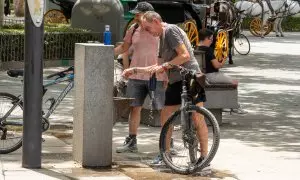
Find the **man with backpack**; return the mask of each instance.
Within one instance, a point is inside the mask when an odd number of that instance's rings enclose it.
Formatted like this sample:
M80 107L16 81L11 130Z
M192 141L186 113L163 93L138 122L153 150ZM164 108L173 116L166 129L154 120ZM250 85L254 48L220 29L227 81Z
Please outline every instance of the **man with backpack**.
M135 8L129 12L135 14L135 18L136 24L132 25L128 30L125 35L123 44L122 44L114 49L115 55L122 54L127 52L129 48L132 49L132 59L130 63L130 68L124 70L123 75L124 76L129 79L128 81L126 93L129 98L135 98L131 105L131 109L129 121L129 136L125 140L124 145L120 147L117 147L116 151L119 153L126 152L137 152L137 132L140 122L141 110L145 99L149 92L148 83L149 85L150 74L143 73L143 67L147 67L152 66L158 64L157 59L159 38L153 36L143 29L141 22L141 19L144 13L148 11L154 11L152 5L146 2L139 2ZM155 109L160 109L164 106L165 92L164 85L164 81L166 81L166 74L160 74L156 76L157 80L156 89L154 93L155 98L153 104Z

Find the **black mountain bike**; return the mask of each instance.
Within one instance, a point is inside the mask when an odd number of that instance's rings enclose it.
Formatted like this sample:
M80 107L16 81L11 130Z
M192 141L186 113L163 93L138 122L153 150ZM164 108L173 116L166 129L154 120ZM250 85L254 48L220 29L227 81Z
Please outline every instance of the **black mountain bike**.
M195 76L194 71L189 70L184 68L180 66L174 66L174 68L179 68L182 79L182 84L181 105L180 109L173 114L166 122L162 128L159 142L160 152L163 159L167 166L171 168L174 172L182 174L191 174L201 170L207 166L211 162L215 155L218 149L220 140L220 132L218 123L216 119L212 113L208 110L206 108L197 106L192 103L192 98L190 97L188 88L191 81L193 81ZM198 135L193 123L193 119L198 117L204 117L207 125L208 131L208 152L207 156L203 159L199 158L201 157L200 149L202 148L198 140L203 138ZM179 124L180 130L173 127L178 126ZM172 143L172 151L169 150ZM173 139L171 144L171 139Z

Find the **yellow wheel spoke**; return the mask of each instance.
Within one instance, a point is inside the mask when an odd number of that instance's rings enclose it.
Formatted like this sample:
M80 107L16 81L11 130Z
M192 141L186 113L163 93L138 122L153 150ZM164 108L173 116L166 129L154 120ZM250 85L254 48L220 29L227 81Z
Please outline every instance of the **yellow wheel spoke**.
M185 31L192 45L193 46L197 46L199 43L199 38L198 31L196 23L192 20L186 20L181 27L181 25L178 26L181 28Z
M219 31L217 35L215 49L215 55L218 61L219 60L220 60L227 57L229 49L228 48L228 37L227 32L223 31Z

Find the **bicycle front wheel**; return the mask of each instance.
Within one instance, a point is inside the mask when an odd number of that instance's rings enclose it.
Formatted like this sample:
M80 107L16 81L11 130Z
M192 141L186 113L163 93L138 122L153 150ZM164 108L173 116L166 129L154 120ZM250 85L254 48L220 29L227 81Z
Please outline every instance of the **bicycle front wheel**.
M161 154L165 163L169 167L175 172L181 174L191 174L201 170L207 166L211 162L215 155L217 151L219 145L220 137L220 133L219 126L216 119L211 112L204 108L192 105L187 108L187 112L191 113L193 115L189 116L188 115L187 124L189 128L186 132L177 129L173 130L180 122L180 118L181 110L176 111L167 121L164 125L161 131L159 145ZM202 117L202 124L209 124L205 126L207 126L208 134L204 133L205 129L201 129L202 133L199 133L197 131L194 124L192 119ZM204 159L200 160L202 149L204 152L205 148L207 152ZM172 145L170 145L170 138L174 139Z
M250 43L248 39L245 35L241 34L239 34L235 37L234 38L234 49L241 55L245 55L249 54L250 50Z
M18 97L8 93L0 93L0 122L1 120L0 127L0 154L6 154L14 151L18 149L22 146L23 124L23 104Z

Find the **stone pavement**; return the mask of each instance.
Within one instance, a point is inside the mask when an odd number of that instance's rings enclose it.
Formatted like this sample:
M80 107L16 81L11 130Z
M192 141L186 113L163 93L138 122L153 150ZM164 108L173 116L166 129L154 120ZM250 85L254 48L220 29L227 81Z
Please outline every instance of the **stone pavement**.
M72 130L64 131L53 130L48 132L43 151L43 170L27 170L20 168L21 160L21 155L19 151L6 155L0 155L2 174L5 179L29 176L38 179L102 179L147 179L240 179L245 180L264 179L300 179L298 172L300 165L300 145L299 141L300 133L299 109L300 95L300 60L300 33L287 33L285 38L267 37L263 39L249 36L251 43L251 53L247 56L234 56L235 65L226 65L223 71L239 80L239 101L244 108L249 113L245 115L240 115L224 113L224 123L221 127L221 143L216 156L212 162L213 174L207 177L183 176L170 173L165 169L152 169L146 164L158 153L158 137L161 129L142 125L139 131L138 141L139 153L135 154L116 154L113 150L114 167L110 170L99 170L83 169L77 164L72 161L72 139ZM67 98L63 105L55 113L51 120L57 124L72 124L73 92ZM21 93L20 83L11 78L7 78L4 72L0 72L0 90L15 93ZM113 148L122 144L129 128L126 123L117 123L113 130ZM61 85L49 90L51 95L55 95L63 86ZM50 68L46 70L46 74L58 70L63 68Z

